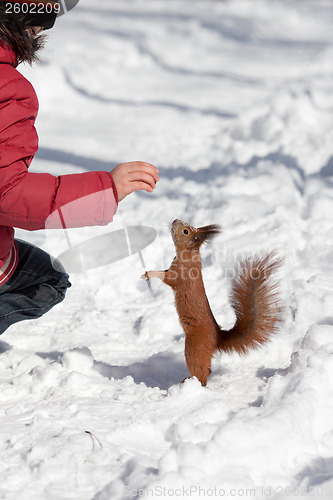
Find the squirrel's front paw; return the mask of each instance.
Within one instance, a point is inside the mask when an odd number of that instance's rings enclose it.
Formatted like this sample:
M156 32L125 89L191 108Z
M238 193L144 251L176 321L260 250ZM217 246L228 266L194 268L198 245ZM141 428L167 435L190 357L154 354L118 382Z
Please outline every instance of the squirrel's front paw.
M152 278L158 278L162 280L164 279L165 273L164 271L159 271L149 270L151 271L147 271L140 277L145 280L148 281Z

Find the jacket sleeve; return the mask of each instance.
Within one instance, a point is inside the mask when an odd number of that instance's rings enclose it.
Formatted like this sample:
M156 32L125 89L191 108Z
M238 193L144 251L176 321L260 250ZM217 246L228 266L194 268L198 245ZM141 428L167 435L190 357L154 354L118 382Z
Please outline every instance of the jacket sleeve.
M35 230L47 228L76 227L99 225L106 225L112 221L117 208L117 191L111 175L104 171L65 175L57 177L50 174L37 173L29 172L24 162L22 161L0 170L10 170L11 174L10 185L0 187L0 225L22 228L28 230Z

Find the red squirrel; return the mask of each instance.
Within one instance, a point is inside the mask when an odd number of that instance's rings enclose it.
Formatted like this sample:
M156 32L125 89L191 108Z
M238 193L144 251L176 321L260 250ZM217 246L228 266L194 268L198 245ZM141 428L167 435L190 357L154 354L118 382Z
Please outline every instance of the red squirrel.
M282 310L277 291L277 283L271 280L272 275L279 268L281 261L274 252L261 256L249 258L242 262L237 276L233 279L230 298L231 303L236 315L236 322L231 330L223 330L216 321L211 310L205 291L201 270L202 266L200 252L200 248L203 243L211 240L221 232L221 227L217 224L196 228L177 219L172 222L171 231L176 251L176 255L169 269L164 271L147 271L141 278L148 280L154 277L160 279L175 291L175 303L181 325L185 333L185 357L189 372L199 380L204 387L207 383L207 379L211 372L211 359L216 351L237 352L244 355L250 348L256 348L270 339L271 335L276 332L281 321L281 314Z

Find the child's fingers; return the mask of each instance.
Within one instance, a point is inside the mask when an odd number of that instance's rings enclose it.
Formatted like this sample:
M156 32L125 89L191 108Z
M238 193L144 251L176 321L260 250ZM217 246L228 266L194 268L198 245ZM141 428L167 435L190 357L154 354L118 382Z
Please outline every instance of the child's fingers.
M132 162L128 162L127 164L130 169L135 170L145 168L151 168L157 170L155 166L149 163L141 161L134 161Z
M151 193L155 189L152 186L142 181L134 181L132 182L131 183L131 192L139 190L143 190Z
M147 173L143 172L138 172L136 171L129 174L129 178L130 182L142 181L143 182L149 185L153 188L157 187L156 186L156 181L153 176Z
M140 172L144 172L150 175L154 178L156 182L159 180L158 170L154 165L144 162L139 161L137 162L131 162L127 165L129 166L128 171L129 173Z
M120 201L126 197L126 196L134 191L140 190L144 190L150 193L154 191L156 184L159 180L158 170L154 165L144 162L136 161L134 162L120 164L110 172L117 188L118 194L118 200Z

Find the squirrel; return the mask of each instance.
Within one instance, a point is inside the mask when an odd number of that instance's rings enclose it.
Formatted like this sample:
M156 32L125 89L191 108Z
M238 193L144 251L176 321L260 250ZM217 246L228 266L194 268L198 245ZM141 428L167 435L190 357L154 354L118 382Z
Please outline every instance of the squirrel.
M176 218L171 225L171 232L176 251L176 255L169 269L164 271L148 271L140 277L144 279L158 278L173 289L175 293L175 304L181 325L185 334L185 358L189 372L199 380L204 387L207 383L207 379L211 372L211 360L216 352L223 351L228 353L235 352L245 355L249 349L258 347L276 333L281 320L282 309L277 289L278 284L271 279L283 261L273 252L248 258L240 264L239 272L233 279L231 288L230 301L236 316L235 325L229 330L223 330L216 321L212 312L206 295L201 271L202 265L200 253L200 248L203 243L210 241L221 232L222 228L216 224L196 228Z

